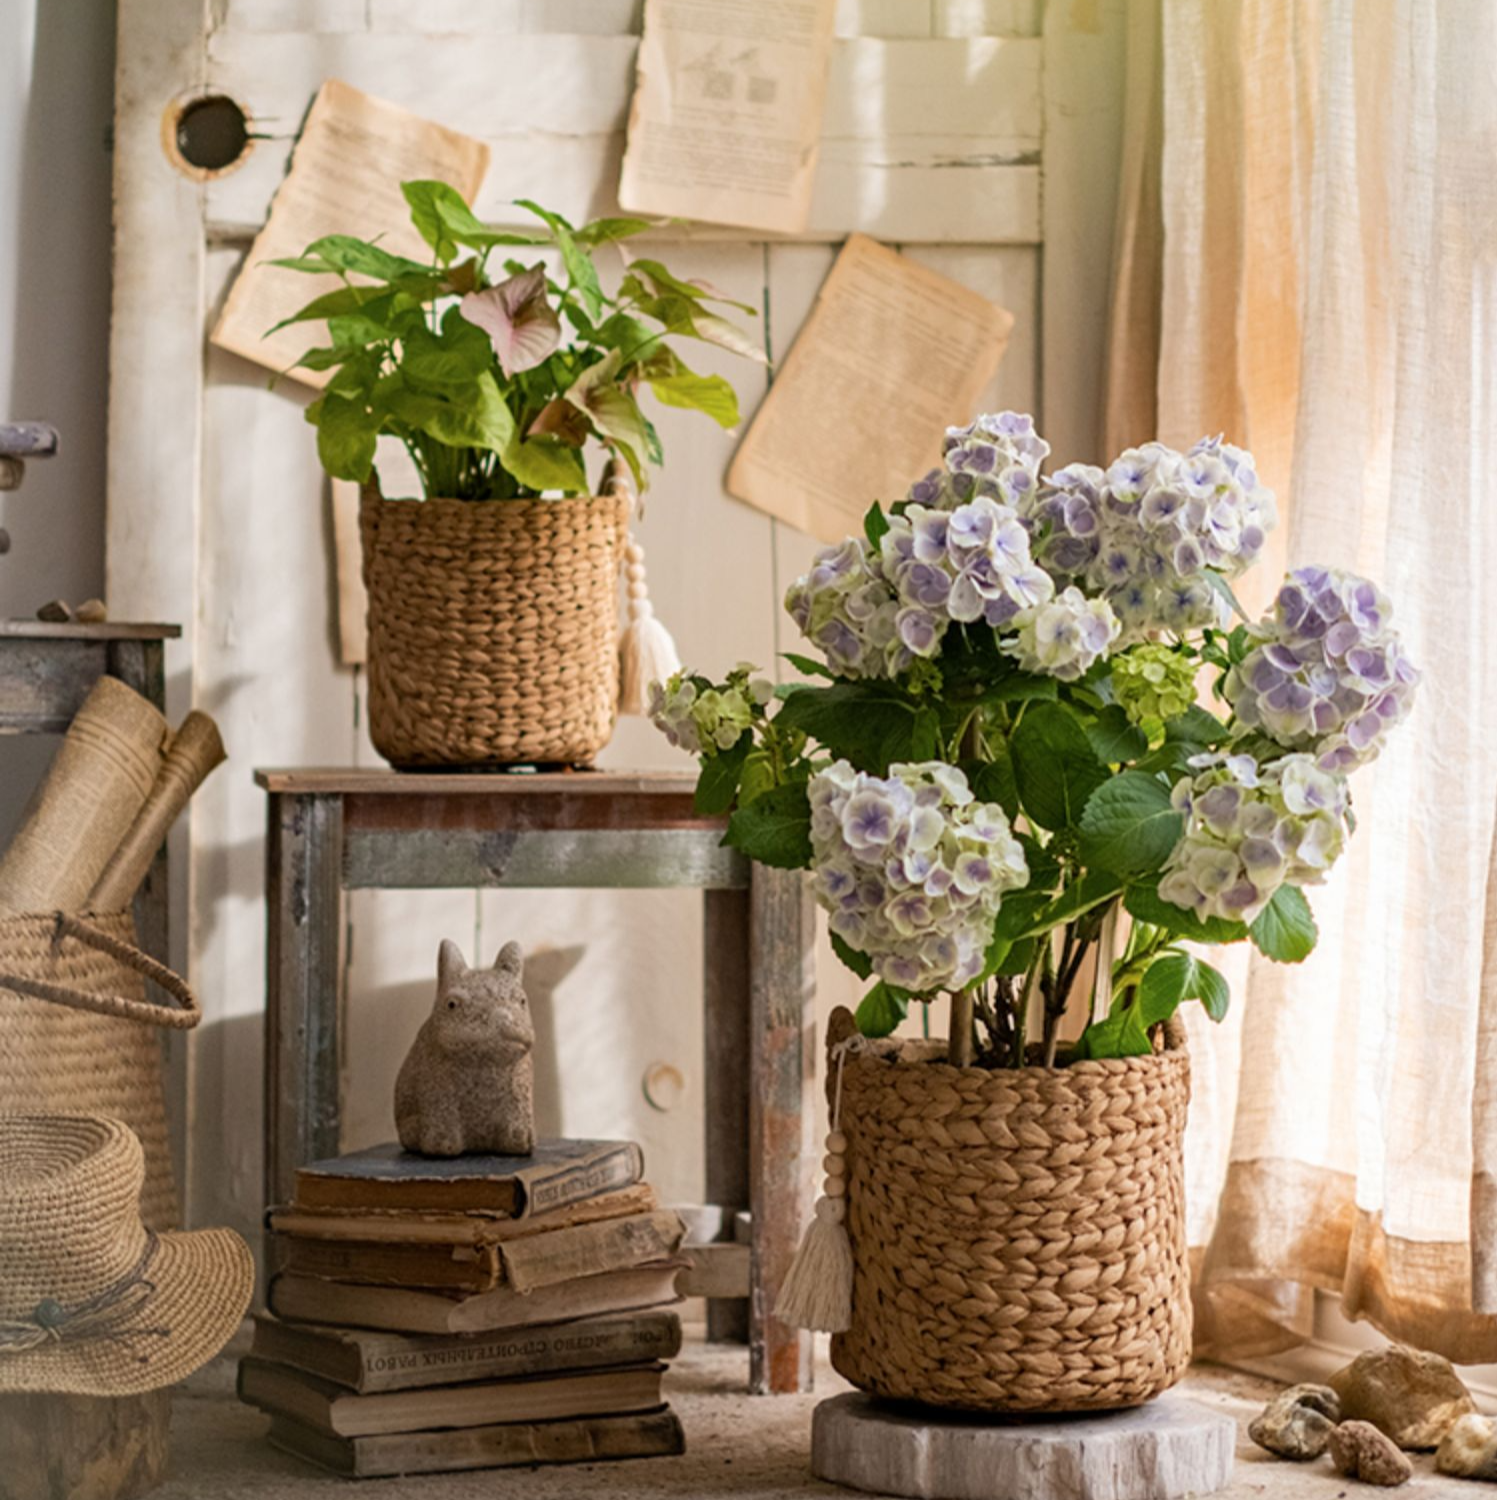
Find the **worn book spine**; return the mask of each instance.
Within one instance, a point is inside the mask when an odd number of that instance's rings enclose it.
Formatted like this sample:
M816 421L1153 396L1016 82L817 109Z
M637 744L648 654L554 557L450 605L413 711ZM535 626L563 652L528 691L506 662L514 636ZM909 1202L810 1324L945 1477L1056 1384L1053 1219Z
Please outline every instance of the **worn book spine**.
M329 1323L421 1334L479 1333L539 1325L665 1305L676 1300L675 1278L685 1261L675 1260L586 1278L522 1294L505 1285L487 1293L464 1295L399 1288L354 1285L285 1273L273 1277L267 1298L275 1315L293 1322Z
M267 1316L257 1316L252 1355L286 1364L340 1383L361 1394L669 1360L680 1353L682 1334L677 1314L658 1310L587 1319L506 1333L411 1337L361 1330L285 1324Z
M676 1414L667 1407L653 1413L351 1438L324 1435L280 1415L272 1419L270 1441L277 1447L344 1475L367 1478L488 1468L588 1462L637 1457L677 1455L685 1451L684 1434Z
M327 1208L316 1210L281 1205L267 1210L266 1225L272 1232L307 1238L399 1244L485 1245L602 1220L655 1211L660 1206L653 1187L638 1183L520 1220L492 1213Z
M285 1252L284 1268L299 1274L349 1283L477 1293L494 1289L504 1277L498 1250L492 1246L394 1245L281 1237Z
M600 1414L616 1415L657 1409L662 1402L661 1379L666 1366L656 1363L510 1380L465 1383L460 1386L412 1389L378 1394L360 1394L290 1367L249 1357L240 1361L236 1391L241 1402L336 1436L356 1437L441 1428L468 1428L502 1423L565 1420Z
M522 1293L584 1277L670 1259L680 1247L685 1231L680 1217L670 1210L559 1230L549 1234L509 1242L498 1247L506 1282Z
M608 1151L582 1161L524 1169L516 1174L517 1201L513 1216L520 1218L555 1210L638 1182L643 1173L643 1153L636 1143L624 1142Z
M680 1246L685 1229L674 1211L661 1211L572 1227L492 1246L396 1245L282 1237L286 1252L283 1268L298 1274L354 1284L481 1293L507 1283L520 1292L671 1258Z
M644 1169L640 1146L631 1142L541 1141L532 1157L419 1158L390 1143L305 1166L297 1170L294 1207L299 1210L354 1209L448 1213L487 1212L518 1219L549 1212L637 1183Z

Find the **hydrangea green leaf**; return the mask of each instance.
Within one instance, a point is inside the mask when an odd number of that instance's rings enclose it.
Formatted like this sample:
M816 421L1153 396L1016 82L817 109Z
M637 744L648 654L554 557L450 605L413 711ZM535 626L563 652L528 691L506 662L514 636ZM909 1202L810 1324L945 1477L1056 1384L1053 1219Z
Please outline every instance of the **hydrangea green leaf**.
M808 866L811 857L809 804L805 784L776 787L732 812L723 842L739 850L750 858L774 868L799 869Z
M1017 788L1024 809L1039 826L1053 831L1075 826L1091 794L1108 779L1108 769L1100 762L1082 725L1071 710L1061 705L1041 702L1029 705L1011 740Z
M863 1036L877 1038L889 1035L902 1023L908 1012L909 1000L893 988L879 981L860 1002L854 1016L855 1023Z
M1183 817L1171 805L1169 793L1157 778L1141 771L1125 771L1099 786L1089 798L1079 823L1079 850L1086 865L1133 876L1161 868L1183 833Z
M1295 963L1303 961L1313 950L1318 938L1318 930L1308 901L1299 887L1285 884L1280 886L1249 929L1254 944L1266 957L1280 962Z

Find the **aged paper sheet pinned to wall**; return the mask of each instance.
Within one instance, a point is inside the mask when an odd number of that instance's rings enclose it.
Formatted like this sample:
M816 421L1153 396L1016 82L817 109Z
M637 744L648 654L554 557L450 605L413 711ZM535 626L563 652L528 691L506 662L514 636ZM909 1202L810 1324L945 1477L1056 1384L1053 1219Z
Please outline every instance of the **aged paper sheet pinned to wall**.
M829 544L861 532L863 515L874 499L889 503L902 497L908 484L938 462L943 430L974 417L977 399L997 370L1015 320L1009 310L863 236L853 235L838 257L799 336L791 348L729 469L727 492Z
M338 278L314 276L264 264L269 260L299 255L314 238L333 233L379 239L384 248L426 262L431 252L412 225L399 184L416 178L446 181L471 202L483 180L490 153L487 143L441 126L335 79L326 81L317 94L266 223L252 245L211 336L213 344L320 388L332 373L288 368L310 348L327 341L323 323L294 325L266 338L266 330L316 297L341 285Z
M833 35L835 0L647 0L619 197L627 209L790 234L804 230L808 221Z

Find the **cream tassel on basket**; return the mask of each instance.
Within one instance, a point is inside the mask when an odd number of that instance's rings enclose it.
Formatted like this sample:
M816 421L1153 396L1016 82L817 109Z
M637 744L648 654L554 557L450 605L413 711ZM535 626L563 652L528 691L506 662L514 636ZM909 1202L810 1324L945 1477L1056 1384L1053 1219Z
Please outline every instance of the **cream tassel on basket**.
M837 1070L830 1134L826 1137L823 1195L817 1200L813 1218L787 1274L776 1303L775 1317L792 1327L832 1333L845 1332L851 1325L853 1272L853 1256L846 1225L846 1138L839 1127L843 1068L848 1052L861 1049L866 1040L856 1034L834 1047Z
M631 538L627 545L628 618L620 644L620 691L619 710L621 714L644 715L648 710L648 691L651 683L666 680L681 669L679 654L670 632L655 614L648 595L643 548Z
M631 536L626 545L627 619L620 643L620 672L619 713L626 715L645 715L648 711L648 691L652 682L666 680L681 669L680 657L670 632L655 614L649 598L643 547ZM626 467L613 463L604 481L615 491L629 494L631 519L640 504Z

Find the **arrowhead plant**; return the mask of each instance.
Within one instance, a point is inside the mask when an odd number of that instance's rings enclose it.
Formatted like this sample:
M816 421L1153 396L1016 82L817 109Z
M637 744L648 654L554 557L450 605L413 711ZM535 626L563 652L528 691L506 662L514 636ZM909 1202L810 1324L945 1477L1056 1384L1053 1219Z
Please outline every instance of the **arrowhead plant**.
M580 227L526 199L516 205L539 221L534 231L520 232L482 224L456 190L439 181L411 181L402 185L414 225L432 251L428 264L392 253L372 242L335 234L315 241L300 256L271 262L289 270L339 277L343 285L314 299L282 324L325 323L329 343L308 350L296 366L331 374L322 393L307 409L323 466L332 476L362 482L372 473L379 436L400 440L416 463L426 495L475 500L589 494L588 453L623 459L642 491L662 455L659 438L639 399L645 388L663 405L699 411L729 430L740 420L733 386L721 376L695 373L684 362L673 341L692 338L762 361L764 355L714 305L755 314L704 283L676 278L654 259L627 262L616 293L605 292L594 254L658 226L643 218L604 218Z

